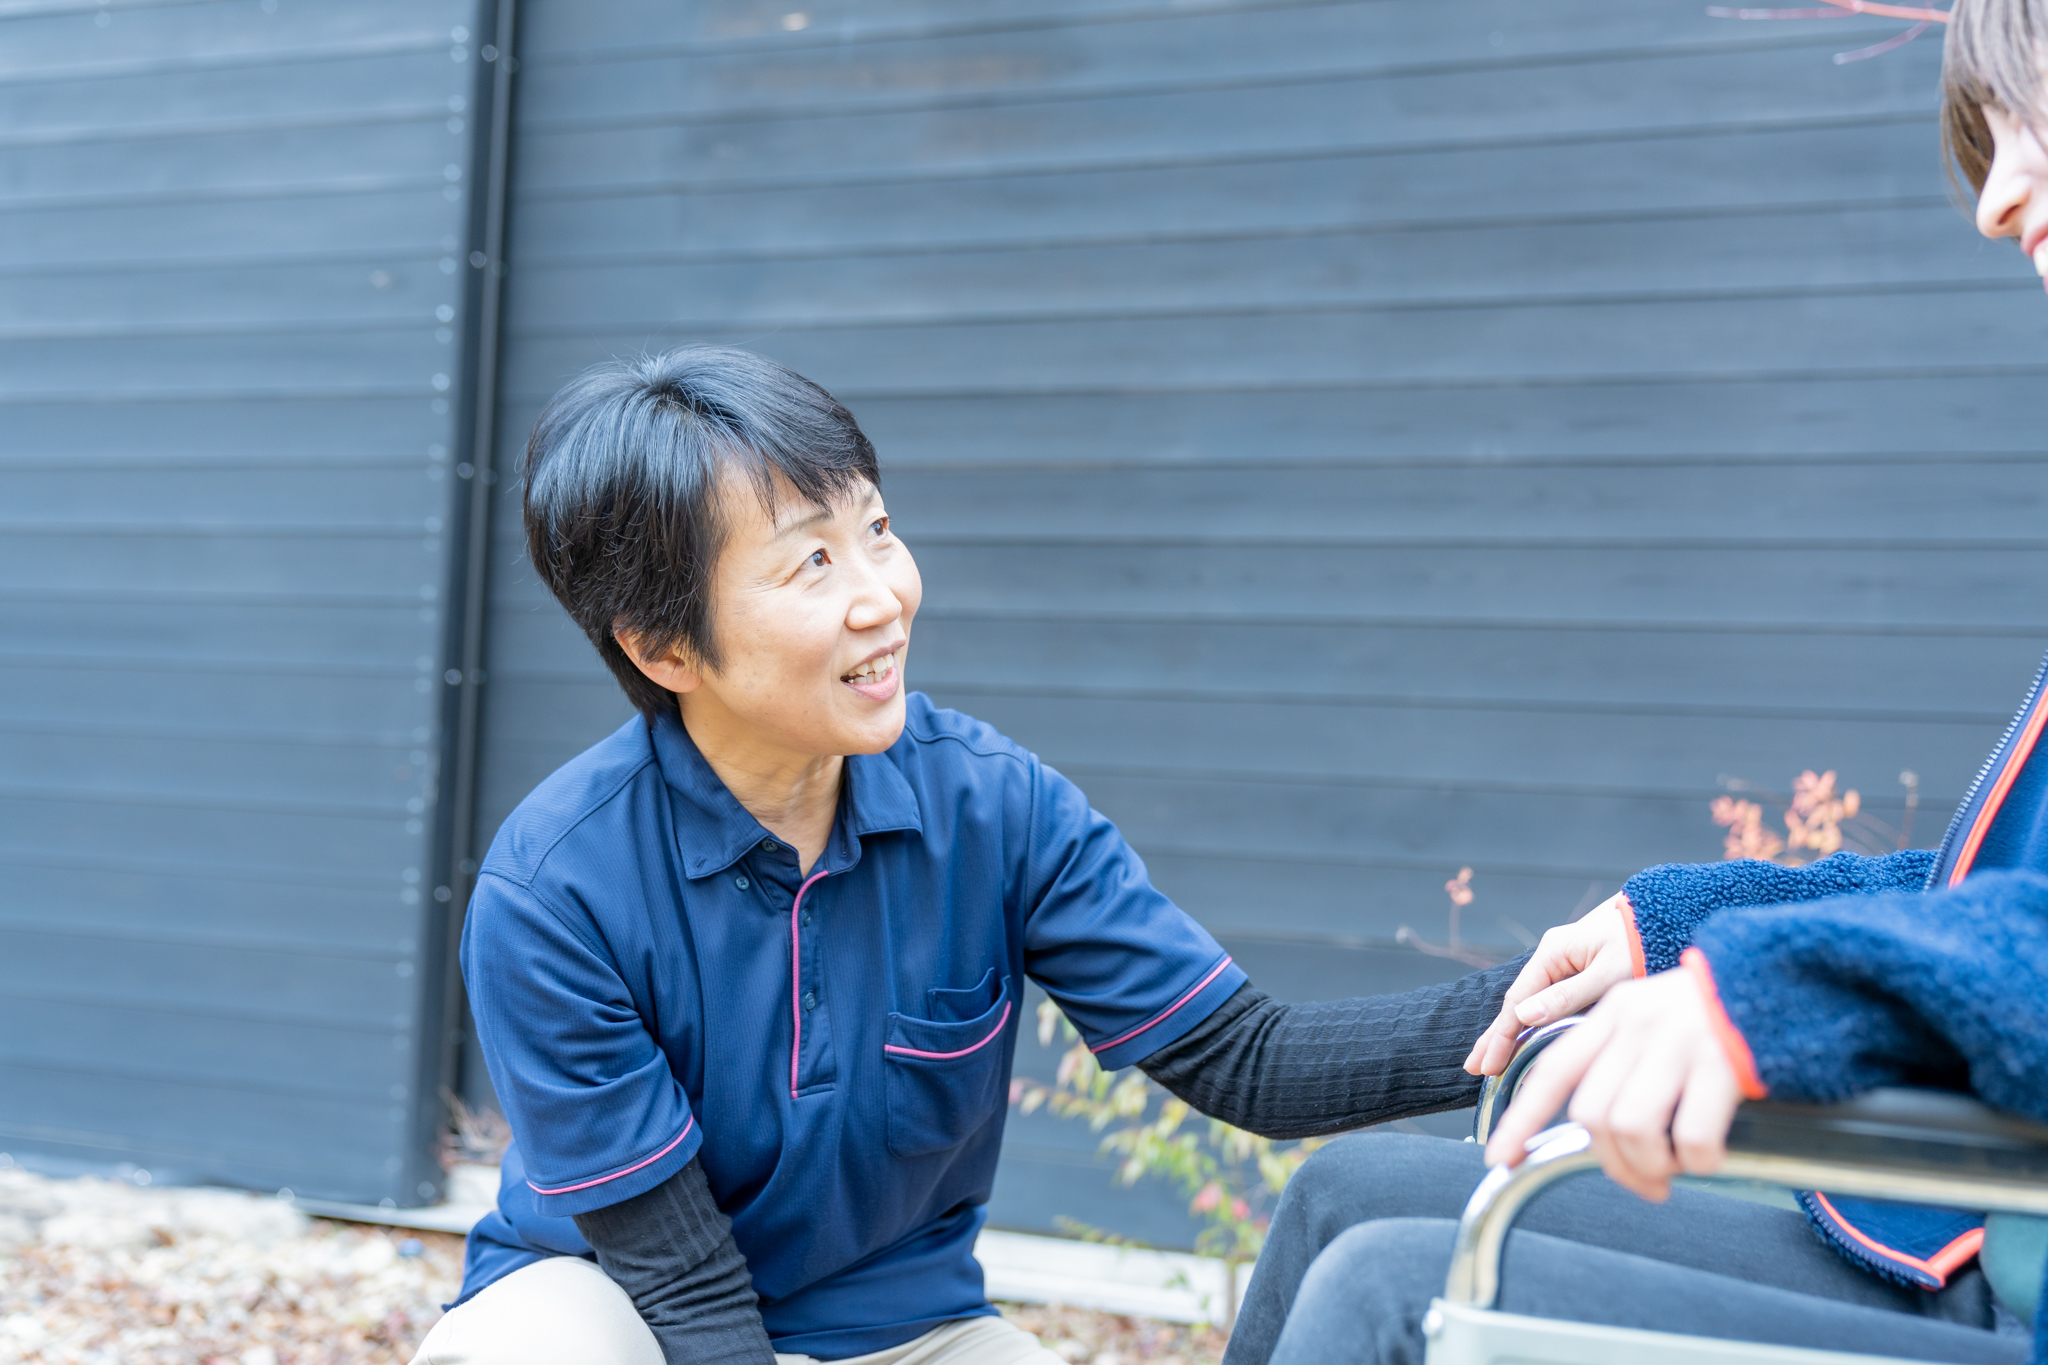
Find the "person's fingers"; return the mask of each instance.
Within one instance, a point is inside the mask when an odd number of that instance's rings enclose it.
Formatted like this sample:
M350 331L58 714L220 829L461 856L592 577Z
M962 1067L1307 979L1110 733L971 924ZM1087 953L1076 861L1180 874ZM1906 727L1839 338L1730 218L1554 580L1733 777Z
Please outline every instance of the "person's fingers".
M1476 1074L1497 1074L1498 1068L1488 1069L1487 1062L1505 1046L1511 1057L1515 1037L1520 1030L1514 1019L1511 1005L1504 1005L1501 1011L1476 1040L1465 1066L1466 1071Z
M1463 1064L1463 1070L1478 1075L1478 1064L1484 1052L1486 1042L1498 1020L1491 1024L1475 1040Z
M1562 973L1572 971L1570 950L1562 944L1557 929L1545 934L1536 951L1508 988L1500 1010L1494 1020L1480 1036L1466 1062L1465 1069L1473 1074L1495 1075L1500 1073L1511 1059L1524 1025L1518 1016L1517 1005L1547 987Z
M1566 1034L1568 1039L1598 1020L1605 1025L1605 1036L1598 1055L1584 1070L1571 1097L1569 1118L1584 1123L1601 1122L1642 1048L1651 1023L1629 997L1617 996L1589 1015L1586 1021Z
M1501 1031L1491 1031L1482 1037L1480 1045L1481 1050L1476 1069L1477 1074L1491 1076L1501 1074L1515 1055L1521 1030L1518 1025L1511 1024Z
M1614 1181L1638 1193L1644 1192L1617 1149L1609 1113L1643 1047L1643 1031L1640 1011L1629 1008L1631 1002L1625 997L1598 1009L1590 1018L1605 1018L1612 1036L1584 1073L1571 1097L1566 1117L1588 1129L1595 1155Z
M1669 1178L1678 1170L1670 1135L1671 1119L1687 1083L1689 1056L1683 1038L1660 1028L1645 1041L1613 1094L1600 1121L1607 1155L1616 1164L1607 1166L1610 1177L1658 1203L1668 1196Z
M1545 934L1532 955L1505 992L1497 1024L1511 1024L1517 1017L1517 1005L1562 977L1576 971L1568 947L1558 940L1558 931L1552 930Z
M1498 1025L1497 1021L1484 1030L1475 1041L1463 1064L1463 1069L1469 1073L1477 1075L1489 1074L1483 1070L1483 1061L1488 1050L1488 1045Z
M1656 1202L1662 1202L1655 1179L1643 1175L1621 1151L1615 1131L1606 1112L1575 1096L1568 1117L1588 1131L1592 1154L1612 1181L1640 1197Z
M1672 1122L1673 1145L1680 1168L1689 1175L1710 1175L1719 1169L1725 1158L1726 1137L1742 1096L1737 1079L1716 1041L1709 1040L1698 1052Z
M1598 972L1597 964L1559 982L1523 1001L1517 1009L1518 1020L1525 1027L1533 1027L1576 1014L1596 1004L1617 978L1608 973Z
M1489 1041L1487 1056L1483 1060L1484 1074L1499 1075L1503 1073L1519 1049L1520 1027L1510 1027Z
M1569 960L1571 971L1553 971L1551 984L1522 1001L1515 1012L1523 1026L1532 1027L1581 1012L1598 1002L1612 986L1633 976L1633 961L1619 915L1610 902L1572 927L1576 932Z
M1525 1154L1526 1144L1557 1113L1602 1050L1612 1023L1596 1015L1570 1030L1544 1050L1520 1084L1515 1097L1487 1143L1486 1159L1489 1165L1518 1165Z
M1599 1090L1590 1090L1583 1079L1569 1104L1567 1117L1587 1130L1592 1154L1609 1178L1632 1192L1641 1193L1631 1169L1617 1151L1613 1132L1607 1120L1604 1098L1610 1087L1605 1085Z
M1591 1148L1603 1171L1612 1182L1648 1202L1661 1203L1668 1199L1669 1189L1668 1178L1645 1175L1621 1155L1610 1131L1593 1134Z
M1513 1058L1519 1035L1525 1030L1579 1013L1597 1002L1612 985L1633 975L1615 897L1579 921L1546 931L1533 954L1504 995L1501 1012L1476 1041L1463 1066L1467 1072L1479 1075L1499 1075Z

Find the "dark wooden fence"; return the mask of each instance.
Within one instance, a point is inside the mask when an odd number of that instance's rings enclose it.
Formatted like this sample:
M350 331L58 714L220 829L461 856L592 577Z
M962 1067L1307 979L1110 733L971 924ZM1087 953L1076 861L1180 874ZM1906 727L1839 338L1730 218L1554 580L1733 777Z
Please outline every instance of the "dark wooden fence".
M881 448L890 503L927 577L912 683L996 724L1075 778L1269 992L1298 999L1407 986L1448 968L1394 941L1401 926L1443 938L1446 877L1475 868L1467 933L1499 952L1611 891L1641 864L1718 855L1707 807L1728 776L1782 789L1801 767L1831 767L1896 823L1907 769L1922 780L1916 842L1931 842L2048 641L2040 404L2048 310L2018 253L1980 243L1948 197L1934 141L1936 37L1864 63L1831 62L1899 24L1717 22L1692 0L1279 3L527 0L522 10L498 461L509 468L536 407L568 376L602 358L702 339L753 346L815 377L852 405ZM34 62L3 41L9 109L74 99L48 126L129 129L82 159L15 130L2 145L9 355L0 560L1 853L14 871L0 899L0 1132L40 1151L151 1151L166 1078L230 1065L255 1078L219 1113L181 1097L194 1143L225 1144L245 1111L297 1124L298 1087L385 1086L423 1003L390 978L424 924L400 895L406 801L447 797L406 778L410 727L443 723L412 687L446 668L408 594L437 583L426 450L436 273L446 97L459 86L443 18L354 6L350 40L391 54L206 79L271 82L245 141L146 115L157 88L88 45L148 16L163 50L209 52L204 24L259 8L227 2L73 17ZM516 505L495 515L478 833L626 711L589 651L518 560ZM282 989L294 1020L359 971L385 983L344 992L374 1023L334 1027L278 1065L279 1031L110 1061L115 1035L48 1021L52 990L93 1026L164 1048L173 1031L110 1021L174 988L211 1020ZM1014 1126L995 1219L1026 1227L1101 1204L1090 1136L1037 1117ZM177 881L183 859L346 869L363 884ZM164 595L259 544L299 573L223 567L222 591L301 593L258 608ZM182 727L151 807L133 805L146 724ZM396 1150L338 1125L315 1164L354 1172ZM1170 1196L1114 1215L1161 1242L1185 1235ZM167 934L194 963L131 993L117 963L166 963ZM287 819L330 852L300 858L272 827ZM262 185L295 185L193 200L209 176ZM389 689L392 720L350 718ZM253 1154L228 1176L271 1182Z

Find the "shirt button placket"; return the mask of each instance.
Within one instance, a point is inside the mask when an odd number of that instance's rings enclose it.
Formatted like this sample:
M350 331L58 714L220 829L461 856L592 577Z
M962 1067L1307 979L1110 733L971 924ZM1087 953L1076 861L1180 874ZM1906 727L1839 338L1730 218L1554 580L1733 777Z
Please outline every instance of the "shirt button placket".
M824 1016L819 1013L820 996L817 973L821 954L816 938L814 899L822 890L826 877L813 882L805 878L800 903L793 907L798 936L796 960L797 979L792 985L800 1018L801 1039L796 1060L799 1089L830 1080L827 1048L821 1031Z
M809 1016L817 1010L816 967L819 957L815 936L816 931L811 927L814 917L811 898L816 895L818 887L812 886L797 914L803 930L803 950L801 954L802 979L799 983L800 1005L805 1015ZM806 1047L806 1062L816 1055L813 1044Z

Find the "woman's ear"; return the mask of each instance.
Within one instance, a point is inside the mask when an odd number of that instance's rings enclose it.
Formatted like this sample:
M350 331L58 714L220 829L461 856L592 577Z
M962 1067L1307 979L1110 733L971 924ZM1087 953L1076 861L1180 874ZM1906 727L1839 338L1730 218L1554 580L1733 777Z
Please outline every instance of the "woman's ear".
M612 636L621 649L640 671L659 686L674 693L683 694L697 690L703 683L703 668L689 656L679 644L658 650L646 649L644 639L635 632L615 627Z

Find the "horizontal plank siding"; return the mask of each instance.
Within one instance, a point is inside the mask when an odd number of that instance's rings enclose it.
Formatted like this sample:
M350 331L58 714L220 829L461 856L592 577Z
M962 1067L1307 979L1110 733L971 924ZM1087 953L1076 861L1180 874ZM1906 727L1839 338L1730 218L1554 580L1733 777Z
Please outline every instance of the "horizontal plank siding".
M372 1202L430 1202L442 1182L431 1148L443 1038L430 839L438 788L451 483L470 217L475 6L468 0L327 6L200 0L105 7L24 3L0 13L0 666L0 1152L54 1169L143 1169L158 1181L204 1181Z
M1864 795L1869 846L1933 842L2048 641L2038 389L2048 362L2038 282L2013 251L1979 241L1953 202L1937 157L1935 41L1844 66L1829 57L1898 32L1892 20L1729 24L1677 0L1465 0L1430 7L1383 0L1005 0L964 9L916 0L537 3L527 13L501 421L509 461L550 393L594 361L697 340L750 346L793 366L848 400L881 450L886 494L927 586L908 671L912 684L994 723L1075 778L1143 853L1157 882L1225 940L1266 990L1297 1000L1417 985L1456 969L1396 943L1403 928L1443 938L1446 877L1475 868L1466 934L1499 954L1598 901L1642 864L1719 855L1708 804L1732 784L1782 789L1801 768L1834 768ZM513 488L494 527L489 721L480 803L486 835L535 782L627 716L619 693L522 561ZM1082 1210L1156 1242L1189 1236L1173 1201L1109 1203L1092 1139L1041 1115L1014 1124L993 1217L1033 1229ZM226 298L221 327L268 325Z

